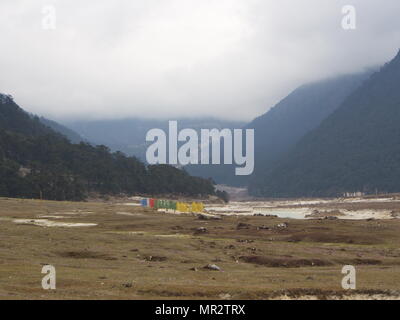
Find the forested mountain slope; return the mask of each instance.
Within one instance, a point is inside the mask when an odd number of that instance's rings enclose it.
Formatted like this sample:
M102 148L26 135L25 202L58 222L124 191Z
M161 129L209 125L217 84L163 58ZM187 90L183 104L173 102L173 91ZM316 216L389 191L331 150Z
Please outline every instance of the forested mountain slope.
M271 109L245 126L244 129L255 129L255 170L252 176L235 176L235 166L229 165L216 165L190 166L188 169L191 174L206 177L212 177L217 183L235 186L246 186L250 180L258 178L258 174L267 171L281 155L292 147L308 132L315 128L327 117L338 108L345 98L357 88L371 75L372 71L368 71L360 73L344 75L304 85L295 90Z
M155 194L171 193L180 195L197 196L215 194L213 184L208 180L192 177L184 171L165 165L147 167L135 157L128 157L121 153L111 153L106 146L93 146L86 143L72 144L67 138L41 123L39 117L33 117L20 108L10 96L0 95L0 196L38 198L57 200L82 200L91 192L107 194L134 194L138 193Z
M363 85L352 93L333 114L323 121L319 127L308 134L289 152L279 159L276 165L258 176L251 185L251 193L258 195L280 197L319 196L337 196L344 192L364 191L368 193L373 192L400 192L400 52L395 58L370 77Z

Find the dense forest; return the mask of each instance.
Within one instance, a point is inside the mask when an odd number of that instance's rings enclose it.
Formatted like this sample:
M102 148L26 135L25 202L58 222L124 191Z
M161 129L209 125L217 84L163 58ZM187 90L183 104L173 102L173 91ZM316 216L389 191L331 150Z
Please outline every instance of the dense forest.
M63 125L62 125L55 121L42 117L39 118L39 119L41 123L48 127L52 129L56 132L60 133L65 137L71 142L75 144L79 144L81 142L90 142L92 141L87 141L79 135L79 134Z
M115 195L122 194L170 194L190 196L202 196L215 194L213 181L191 176L185 171L166 165L145 166L142 162L133 157L129 157L120 152L112 153L106 146L94 146L87 143L73 144L65 137L42 123L41 119L28 114L17 105L10 96L0 95L0 196L13 197L36 198L55 200L83 200L92 192Z
M255 178L250 186L251 194L273 197L330 196L338 196L345 192L355 192L359 191L367 193L386 192L400 192L400 65L400 52L395 59L387 64L365 81L363 85L352 93L333 114L323 121L319 127L309 133L297 143L295 147L281 157L276 164Z

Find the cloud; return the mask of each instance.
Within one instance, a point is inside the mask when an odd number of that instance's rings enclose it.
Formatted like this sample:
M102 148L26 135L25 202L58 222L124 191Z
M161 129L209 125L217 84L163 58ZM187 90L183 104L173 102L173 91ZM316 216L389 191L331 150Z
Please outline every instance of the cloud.
M89 0L77 3L65 0L30 1L26 0L2 0L0 4L0 28L2 32L0 56L0 91L14 95L17 102L27 110L54 118L119 118L129 116L141 117L174 118L182 116L212 116L230 119L248 120L264 112L296 87L304 83L338 74L359 71L366 67L378 65L390 60L399 48L400 22L397 16L400 6L397 0L387 0L383 3L375 0L353 0L351 4L357 9L357 30L342 30L342 8L348 1L294 0L149 0L145 1L133 0ZM56 9L56 30L42 30L43 7L51 5Z

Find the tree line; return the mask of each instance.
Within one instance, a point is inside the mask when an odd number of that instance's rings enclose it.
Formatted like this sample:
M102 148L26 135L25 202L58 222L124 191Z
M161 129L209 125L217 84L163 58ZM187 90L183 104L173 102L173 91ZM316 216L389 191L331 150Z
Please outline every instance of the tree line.
M106 146L94 146L88 143L73 144L62 135L43 125L37 117L32 117L16 105L10 97L2 96L0 103L0 196L44 199L55 200L83 200L92 192L111 195L154 194L170 194L197 197L216 194L212 180L190 176L186 171L167 165L157 165L147 166L136 158L127 156L120 152L112 153Z

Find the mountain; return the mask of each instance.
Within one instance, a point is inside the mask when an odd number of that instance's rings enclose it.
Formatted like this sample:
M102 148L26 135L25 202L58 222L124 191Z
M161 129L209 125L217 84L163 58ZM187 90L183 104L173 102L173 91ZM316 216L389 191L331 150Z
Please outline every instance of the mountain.
M83 140L78 134L64 126L54 121L41 117L40 118L34 115L27 113L13 102L13 97L9 95L0 94L0 102L1 106L0 113L0 129L18 132L22 134L32 135L45 134L57 132L64 136L74 143L81 143Z
M251 194L274 197L325 196L337 196L347 192L355 192L360 191L368 193L383 192L400 192L400 186L400 51L397 56L369 78L344 101L339 108L328 117L315 129L302 138L293 148L280 158L276 165L268 169L253 180L250 186Z
M167 165L147 166L134 157L128 157L121 153L113 153L105 146L93 146L87 143L73 144L65 137L42 123L38 117L30 115L18 106L11 96L0 95L0 196L31 198L40 198L54 200L83 200L91 193L95 193L115 195L122 194L170 194L192 196L202 196L215 194L214 186L211 181L191 176L185 171Z
M14 103L12 96L8 95L0 94L0 129L15 132L29 136L35 136L53 133L53 131L48 127L41 124L38 117L30 115Z
M105 145L113 151L121 151L128 155L135 156L144 161L147 148L149 144L146 141L146 135L148 131L154 128L158 128L168 132L168 120L152 120L131 118L129 119L103 120L86 121L86 120L65 121L62 123L72 129L85 139L94 143ZM198 119L171 119L177 120L179 129L191 128L199 132L202 129L210 129L215 128L219 129L226 128L239 128L243 126L244 122L227 121L209 118L202 118Z
M41 123L66 137L70 142L77 144L85 141L79 134L72 130L52 120L42 117L39 118L39 119Z
M279 157L292 147L308 132L315 128L327 117L338 108L347 96L357 88L371 75L373 71L368 71L360 73L344 75L304 85L295 90L267 112L246 125L243 129L255 129L255 170L252 176L235 176L234 170L235 166L229 165L219 165L191 166L188 170L191 174L206 177L211 177L219 184L225 184L235 186L245 186L252 180L257 179L258 174L267 171Z
M266 113L253 121L245 127L250 128L255 130L255 148L257 168L263 170L270 166L271 162L279 158L282 154L288 150L308 132L317 127L320 123L340 106L343 101L371 75L371 71L356 74L344 75L320 81L301 86L295 90Z

